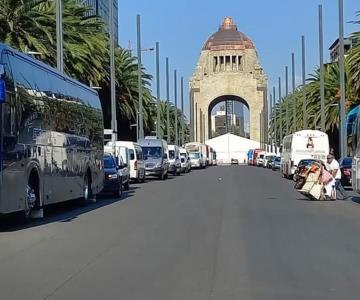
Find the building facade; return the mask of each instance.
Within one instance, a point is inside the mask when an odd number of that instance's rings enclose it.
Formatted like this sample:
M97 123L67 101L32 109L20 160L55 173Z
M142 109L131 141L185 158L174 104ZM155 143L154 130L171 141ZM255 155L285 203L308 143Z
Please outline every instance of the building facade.
M110 6L109 8L109 5L110 1L108 0L86 0L82 1L79 1L85 5L87 5L93 9L89 12L89 16L93 16L92 15L101 17L106 25L107 31L109 30ZM118 45L118 0L111 0L113 4L114 14L114 31L115 35L114 37L115 41L115 45Z
M261 124L267 124L267 120L264 122L260 122L260 115L262 111L267 109L267 78L259 62L257 52L253 43L245 34L239 31L232 18L228 17L224 20L218 31L207 40L202 49L199 60L189 83L190 93L190 108L191 136L193 140L202 142L211 138L212 128L212 124L211 112L215 105L224 101L236 101L244 104L249 110L250 138L260 142L260 136Z

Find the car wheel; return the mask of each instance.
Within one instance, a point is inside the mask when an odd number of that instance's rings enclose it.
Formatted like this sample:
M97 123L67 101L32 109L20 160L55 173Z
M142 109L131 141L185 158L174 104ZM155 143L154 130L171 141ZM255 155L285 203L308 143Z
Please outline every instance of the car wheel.
M128 191L130 188L130 186L129 179L126 184L124 186L124 190Z
M118 185L118 187L116 191L114 192L114 196L117 198L122 198L123 192L123 186L122 182L119 182Z

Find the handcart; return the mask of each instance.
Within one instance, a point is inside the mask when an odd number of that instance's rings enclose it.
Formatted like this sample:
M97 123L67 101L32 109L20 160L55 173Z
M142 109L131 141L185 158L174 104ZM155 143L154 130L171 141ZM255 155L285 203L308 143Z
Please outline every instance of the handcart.
M326 171L324 167L320 161L316 161L303 168L299 171L298 179L295 185L295 189L308 198L312 200L332 200L336 199L336 195L329 198L329 197L325 196L325 183L331 180L331 176L329 172Z

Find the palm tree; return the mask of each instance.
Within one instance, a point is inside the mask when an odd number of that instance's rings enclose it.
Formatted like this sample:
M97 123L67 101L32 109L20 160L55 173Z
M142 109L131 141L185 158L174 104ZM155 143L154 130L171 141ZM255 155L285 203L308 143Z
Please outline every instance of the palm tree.
M349 56L349 66L351 74L352 82L354 86L356 93L357 96L360 97L360 31L359 31L352 33L352 38L358 41L358 45L353 48ZM359 19L353 23L360 25L360 10L358 13L357 11L357 16Z
M107 39L104 25L101 19L94 16L86 17L86 13L91 9L83 5L79 5L77 0L64 0L63 13L64 51L65 72L69 75L87 84L98 84L105 77L104 60L107 56ZM53 66L56 64L56 30L55 1L43 0L32 0L28 1L18 0L3 0L0 4L0 40L23 52L32 51L40 52L40 58L45 62Z

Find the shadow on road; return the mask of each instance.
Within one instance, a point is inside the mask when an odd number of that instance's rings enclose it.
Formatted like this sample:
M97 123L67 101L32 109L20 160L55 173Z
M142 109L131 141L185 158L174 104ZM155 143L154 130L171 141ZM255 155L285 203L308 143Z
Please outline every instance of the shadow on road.
M70 222L74 220L79 216L95 210L121 201L125 201L134 196L135 192L140 187L130 187L129 191L124 191L123 198L115 198L105 194L98 194L96 203L91 203L84 205L80 204L79 200L74 200L47 206L44 209L44 213L45 217L42 219L37 219L25 221L17 214L11 214L6 216L0 217L0 232L12 232L48 224L58 222Z

